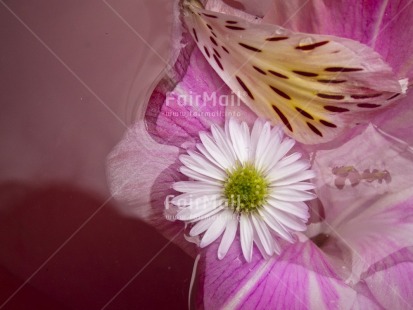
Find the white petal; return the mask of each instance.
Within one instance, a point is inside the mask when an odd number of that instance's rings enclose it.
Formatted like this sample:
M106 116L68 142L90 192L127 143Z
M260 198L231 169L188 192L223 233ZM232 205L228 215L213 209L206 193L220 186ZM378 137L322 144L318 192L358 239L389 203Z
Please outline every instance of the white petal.
M186 206L196 204L201 204L210 201L214 201L218 199L222 196L221 194L217 194L214 190L213 194L209 193L186 193L179 195L175 197L171 200L171 203L178 206Z
M274 208L266 208L266 212L267 210L274 218L276 220L282 225L294 231L305 231L306 229L306 225L300 220L293 216L286 213L282 211L280 211Z
M179 157L182 163L189 168L197 172L216 179L220 180L224 180L227 174L221 169L209 161L201 155L191 151L187 151L189 155L182 155Z
M201 242L200 243L200 247L202 248L207 246L216 240L223 232L225 228L226 221L226 217L225 215L224 217L222 212L216 216L214 221L208 229L202 238Z
M287 138L282 141L282 142L279 146L275 155L274 154L274 158L272 160L272 164L267 168L267 172L271 171L274 167L274 166L278 164L281 158L283 158L291 149L294 146L295 142L294 140Z
M307 201L316 198L316 195L312 193L304 191L296 190L292 188L274 188L270 194L270 197L284 201Z
M207 193L214 192L214 190L216 194L222 193L222 187L215 185L208 184L204 182L196 181L178 181L173 184L173 189L177 191L187 193L185 192L192 193L202 193L209 192Z
M235 238L238 226L238 221L234 214L231 213L227 220L225 232L224 233L220 244L218 250L218 258L221 259L226 255L229 249Z
M272 128L270 139L267 144L265 149L262 154L262 158L259 160L259 164L264 174L269 170L269 167L272 167L274 162L278 160L277 157L278 150L282 141L282 135L278 132L282 129L278 128L274 128L273 130ZM274 131L275 129L279 131Z
M308 206L303 202L293 202L295 203L289 202L281 201L270 198L267 201L269 206L291 214L296 216L306 221L309 217L309 213Z
M265 223L258 217L254 214L252 214L251 217L252 222L255 228L255 230L260 241L266 254L270 256L274 253L273 240L271 235Z
M316 187L315 186L313 183L307 182L298 182L292 185L279 186L278 188L291 188L296 190L307 191L312 190Z
M257 119L254 124L251 133L250 143L249 154L249 160L250 162L254 162L255 158L257 145L259 140L261 136L263 125L264 124L262 120L261 119Z
M196 147L200 152L200 153L206 157L206 159L215 165L223 170L225 170L224 165L223 165L216 160L207 150L203 144L199 143L195 145L197 146Z
M222 128L214 124L211 127L211 131L214 138L217 144L225 155L230 161L231 165L235 164L236 158L235 152L232 145L230 140L225 133Z
M177 218L180 220L185 221L200 220L207 217L210 217L225 208L225 206L221 204L217 206L213 205L206 206L205 208L192 208L188 207L182 210L177 214Z
M277 168L277 166L273 167L269 172L267 178L270 182L277 181L301 171L307 170L310 166L310 164L306 161L300 160L290 165L279 168Z
M269 207L263 207L259 212L262 216L266 224L276 233L281 237L286 240L292 243L295 241L289 231L284 228L274 217L272 217L274 216L265 209Z
M281 159L279 161L276 165L275 167L279 169L280 168L291 164L295 162L301 158L302 156L302 154L297 152L294 153L284 157Z
M189 233L190 236L196 236L202 233L208 229L214 221L215 219L215 217L208 217L208 218L201 220L192 227Z
M218 186L222 186L222 181L206 176L195 171L185 166L181 166L183 167L180 167L180 172L193 180L202 181L206 183Z
M272 182L271 181L271 186L281 186L294 184L294 183L314 178L316 176L314 171L310 170L304 170L306 171L301 171L291 175L285 176L285 177Z
M213 141L212 137L207 134L202 132L201 134L200 132L200 138L204 147L211 156L215 162L219 165L224 169L228 169L228 167L230 167L232 163L231 159L226 156L227 155L225 151L223 153L223 150Z
M250 262L252 258L253 242L253 229L250 221L248 217L248 215L242 214L240 220L240 232L241 246L244 257L248 263L249 262Z
M248 154L247 135L249 140L249 131L248 126L244 126L237 123L237 121L233 118L232 117L229 121L229 133L231 138L232 144L238 159L241 163L243 163L247 160Z
M271 129L270 130L270 125L267 121L263 126L256 148L255 159L255 165L258 169L262 170L263 168L263 158L269 143L271 137L270 133Z

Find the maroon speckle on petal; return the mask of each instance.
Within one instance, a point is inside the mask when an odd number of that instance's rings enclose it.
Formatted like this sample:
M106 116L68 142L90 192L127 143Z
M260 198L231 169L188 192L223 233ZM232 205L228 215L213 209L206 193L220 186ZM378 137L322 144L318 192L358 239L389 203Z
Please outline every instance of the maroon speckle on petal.
M296 50L297 49L306 51L313 50L318 47L322 46L330 42L328 41L321 41L323 42L319 42L308 45L302 45L296 46Z
M252 51L259 52L263 52L259 49L254 47L243 43L239 43L239 45L243 47Z
M306 123L311 130L316 134L321 137L323 137L322 133L318 130L315 126L308 122L306 122Z
M276 93L280 96L288 100L291 100L291 97L289 95L275 87L270 85L270 88Z
M254 69L260 73L264 75L266 75L266 72L259 68L255 66L253 66Z
M250 90L242 80L237 75L236 78L238 82L244 90L253 101L254 99L254 97L251 91Z
M325 109L328 111L340 113L344 112L348 112L349 111L348 109L334 106L324 106L324 110Z
M379 93L378 94L362 95L351 95L351 98L356 99L362 99L373 98L378 97L382 95L383 94Z
M193 34L196 41L197 42L199 42L196 30L195 29L194 27L193 29Z
M290 37L269 37L271 38L267 38L266 41L270 41L272 42L286 40Z
M220 68L221 70L225 70L224 69L221 63L216 55L214 53L213 57L215 61Z
M272 70L268 70L268 72L277 77L285 79L289 79L288 76L286 76L280 73L276 72Z
M232 30L245 30L245 28L236 26L226 25L225 27Z
M298 107L295 107L296 110L305 117L312 120L314 119L313 116L304 110Z
M303 71L293 70L293 72L299 75L301 75L307 77L314 77L318 76L318 74L310 72Z
M218 17L212 14L203 13L204 16L211 18L216 18Z
M360 68L353 68L337 67L329 67L324 69L326 70L324 71L331 72L354 72L361 71L364 69Z
M320 80L316 80L321 83L334 84L344 83L347 81L345 80L334 80L322 79L318 79Z
M335 124L328 122L324 120L320 120L320 123L328 127L333 128L337 128L337 126Z
M286 116L274 105L273 104L273 108L274 110L280 118L286 127L292 132L293 132L292 126L291 125Z
M328 99L337 100L341 100L345 98L343 95L332 95L328 94L318 93L317 96L321 98Z
M387 100L391 100L399 96L401 94L399 93L396 94L388 98Z
M222 48L225 52L229 54L230 53L226 47L224 46L222 46Z
M360 103L356 105L361 108L376 108L381 106L379 104L365 103Z
M204 46L204 50L206 55L207 55L208 59L210 56L210 54L206 46Z

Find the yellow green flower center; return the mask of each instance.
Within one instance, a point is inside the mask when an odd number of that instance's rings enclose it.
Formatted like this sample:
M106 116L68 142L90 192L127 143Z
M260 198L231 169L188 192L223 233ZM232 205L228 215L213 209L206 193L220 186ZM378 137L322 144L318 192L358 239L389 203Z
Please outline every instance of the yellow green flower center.
M259 171L251 164L244 165L239 165L232 171L228 173L228 177L224 185L224 194L228 201L228 206L234 210L234 211L247 213L256 211L264 204L268 193L268 183Z

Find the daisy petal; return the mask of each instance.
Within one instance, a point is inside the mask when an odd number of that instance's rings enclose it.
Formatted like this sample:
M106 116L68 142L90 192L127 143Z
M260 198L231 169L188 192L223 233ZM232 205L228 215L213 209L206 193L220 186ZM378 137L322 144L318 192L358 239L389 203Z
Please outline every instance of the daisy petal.
M241 246L244 257L248 263L249 262L250 262L252 258L253 242L253 228L250 221L248 216L243 214L240 219L240 228Z
M279 200L286 201L307 201L316 198L316 195L312 193L304 191L297 190L293 188L278 188L278 187L269 195L272 197Z
M287 177L301 171L307 170L310 166L311 165L307 162L302 160L297 162L296 162L292 165L285 166L280 168L274 167L272 169L268 174L268 180L271 182L279 180L281 180L285 177Z
M252 162L253 162L256 156L256 151L258 142L262 136L262 131L264 123L259 119L257 119L254 124L251 133L251 137L250 139L251 143L249 151L249 161Z
M196 223L191 229L189 234L191 235L189 236L196 236L206 231L211 225L215 219L215 217L210 217L203 219Z
M280 211L274 208L267 208L266 210L281 224L287 228L288 228L295 231L304 231L306 230L306 226L304 223L293 216L286 213L282 211Z
M274 253L273 241L272 237L267 227L263 221L258 217L254 214L251 214L251 219L258 237L262 245L265 252L268 256L270 256Z
M238 221L231 212L226 223L226 228L219 246L218 251L218 257L219 259L223 259L227 253L229 249L235 238L237 230L238 225Z
M190 178L194 180L201 181L209 184L218 186L222 185L222 182L204 175L193 170L185 166L181 166L183 167L180 167L180 172Z
M249 131L247 126L241 125L237 123L237 121L233 118L231 118L229 122L229 132L234 149L238 159L241 162L245 162L248 158L248 154L247 135L249 138Z
M224 209L223 205L216 206L211 204L211 205L207 206L203 208L192 208L188 207L182 210L177 214L177 218L180 220L187 221L191 221L195 219L199 220L204 218L213 216L215 214Z
M310 170L304 170L306 171L301 171L291 175L286 176L277 180L272 182L270 186L281 186L290 185L294 183L314 178L316 176L314 171Z
M308 207L305 203L301 202L289 202L281 201L273 199L269 199L268 202L269 206L280 210L284 212L289 213L298 217L306 221L309 217L309 212Z
M213 140L208 134L204 133L200 133L200 138L205 148L217 164L218 165L220 165L223 169L227 169L231 164L231 160L226 155Z
M201 240L200 247L202 248L207 246L213 242L224 232L225 228L226 221L226 217L221 213L216 216L215 219L204 235Z
M265 207L259 211L263 218L265 222L270 228L284 239L292 243L295 241L294 239L288 230L287 230L281 225L278 222L271 213L270 213L265 209L268 207Z
M173 189L180 192L197 193L212 192L216 191L216 193L220 193L222 189L218 186L209 184L203 182L189 181L178 181L180 182L175 182L173 185Z

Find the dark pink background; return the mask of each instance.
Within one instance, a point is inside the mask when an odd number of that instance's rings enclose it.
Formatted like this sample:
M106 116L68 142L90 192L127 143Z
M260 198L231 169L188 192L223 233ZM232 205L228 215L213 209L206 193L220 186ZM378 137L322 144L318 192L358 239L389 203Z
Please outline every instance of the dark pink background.
M137 276L105 309L182 309L186 307L189 282L194 261L173 245L168 245L152 262L151 260L168 242L153 229L133 218L124 218L116 212L116 201L110 200L101 208L110 197L105 176L105 157L121 138L127 126L133 122L136 106L145 102L151 85L163 68L168 57L173 1L167 0L84 0L17 0L0 2L0 103L0 309L101 309L133 276ZM27 279L31 280L2 308L1 306Z

